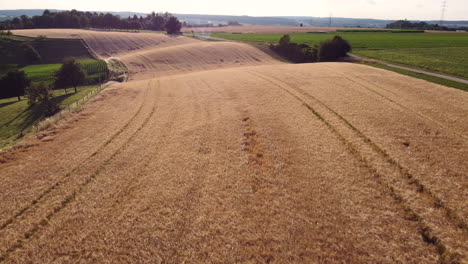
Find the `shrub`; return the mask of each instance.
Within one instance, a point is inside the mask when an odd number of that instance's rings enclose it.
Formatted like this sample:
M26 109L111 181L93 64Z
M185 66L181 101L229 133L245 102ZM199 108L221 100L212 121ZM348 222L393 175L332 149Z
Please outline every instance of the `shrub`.
M279 39L279 45L271 45L270 48L277 53L291 61L296 63L300 63L313 62L317 61L317 47L311 47L305 44L291 43L289 35L285 35Z
M30 80L26 75L24 71L21 71L16 70L8 72L6 76L2 78L2 85L6 86L6 91L1 91L2 94L13 95L17 97L19 102L21 100L20 96L24 95L25 88L29 86L31 82Z
M46 115L50 116L57 112L59 108L58 104L53 100L53 95L51 87L42 82L36 85L34 84L27 88L26 93L28 100L28 104L31 105L41 104L45 107Z
M315 45L311 47L305 44L299 44L291 42L289 35L284 35L279 39L279 44L275 45L270 45L270 49L289 60L296 63L303 63L321 61L333 61L341 57L345 57L347 53L351 51L351 47L349 43L341 37L337 36L330 40L327 40L321 43L320 46Z
M333 39L324 41L320 44L319 49L318 58L319 56L319 61L334 61L337 59L341 57L345 57L352 49L350 44L344 39L339 36L335 36Z

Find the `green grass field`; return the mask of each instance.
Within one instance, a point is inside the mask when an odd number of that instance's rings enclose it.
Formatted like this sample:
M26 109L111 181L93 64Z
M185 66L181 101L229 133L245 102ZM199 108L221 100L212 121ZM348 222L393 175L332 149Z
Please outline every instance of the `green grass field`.
M82 68L87 74L88 84L98 83L107 78L107 65L105 61L94 59L81 40L53 39L45 39L41 41L36 41L32 38L16 36L0 36L0 77L2 77L9 71L16 69L23 70L31 80L34 85L41 82L48 84L52 84L54 80L54 73L59 70L65 58L73 57L77 59ZM26 99L19 101L15 98L0 99L0 149L8 145L21 134L31 128L33 124L39 121L45 117L44 107L40 105L34 106L29 106ZM98 87L96 86L85 86L79 88L77 93L66 93L62 90L58 90L54 91L55 101L63 108L81 99ZM35 64L31 65L25 58L22 46L25 43L31 44L42 57L42 64Z
M387 33L373 32L365 33L337 32L327 33L328 34L304 33L290 34L292 42L314 45L338 35L348 40L351 44L353 48L353 54L365 57L373 58L408 66L451 75L468 79L468 73L466 67L468 60L468 34L443 34L421 33ZM213 37L243 41L252 42L262 42L277 43L280 38L283 34L246 34L212 33Z
M0 99L0 149L8 145L13 140L17 138L22 131L26 131L32 127L32 125L44 118L44 107L40 105L36 106L28 106L26 98L22 98L22 101L17 101L17 98L10 98L6 99ZM65 94L63 90L58 90L54 91L55 99L62 109L81 99L95 89L97 89L97 86L85 86L79 88L77 93L70 92Z
M30 65L19 69L24 71L33 84L37 84L38 83L43 82L46 84L52 84L54 80L54 72L60 69L61 65L62 64L43 64L39 65Z
M361 63L367 65L388 70L412 77L421 79L434 83L461 90L466 91L468 92L468 84L463 83L450 80L429 75L424 74L397 68L381 64L371 63Z
M374 28L376 29L368 28L363 28L361 29L338 29L335 31L340 32L380 32L401 33L423 33L425 32L424 30L420 30L402 29L386 29Z
M33 38L13 35L11 36L2 35L0 38L0 77L2 77L9 71L17 69L24 71L34 84L42 82L49 84L53 83L55 71L59 70L62 62L67 58L76 58L88 76L87 84L92 84L100 82L106 78L107 72L107 66L104 61L94 59L86 47L83 41L75 39L44 39L40 40ZM30 63L26 58L23 44L30 44L40 54L41 62Z
M0 64L0 78L9 71L16 69L23 70L31 80L32 83L35 84L42 82L46 84L52 84L54 80L54 73L61 68L61 64L46 64L30 65L20 68L19 69L17 64L10 64L4 65ZM97 83L105 79L107 72L107 66L106 62L102 60L88 59L78 60L79 63L84 71L86 72L89 84Z
M357 54L364 57L373 58L394 63L414 66L414 67L431 71L435 71L468 79L468 46L466 47L452 47L430 48L420 48L398 49L376 50L360 50Z

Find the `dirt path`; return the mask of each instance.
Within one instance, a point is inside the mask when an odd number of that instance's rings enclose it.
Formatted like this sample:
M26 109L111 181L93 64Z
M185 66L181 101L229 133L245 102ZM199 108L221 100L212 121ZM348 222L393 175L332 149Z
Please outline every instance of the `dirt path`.
M374 59L370 59L376 62L381 63L384 65L405 70L428 75L436 77L454 81L462 83L468 84L468 80L451 76L443 74L435 73L423 70L418 69L394 64L383 61L379 61ZM354 55L349 55L352 57L359 59L367 59L362 57Z
M467 164L465 160L468 148L468 95L464 92L362 65L335 63L296 65L280 64L270 65L267 54L258 62L249 56L256 53L236 43L208 45L209 49L227 50L209 53L201 45L188 43L166 48L133 51L135 56L124 54L124 59L148 63L140 78L107 89L81 112L72 116L38 138L2 155L0 166L0 263L136 262L141 263L315 263L328 262L351 263L455 263L467 258ZM173 50L186 55L159 67L156 58L171 58ZM220 56L225 62L218 71L211 60ZM234 67L230 62L241 56L245 67ZM169 76L162 77L161 67L175 67Z

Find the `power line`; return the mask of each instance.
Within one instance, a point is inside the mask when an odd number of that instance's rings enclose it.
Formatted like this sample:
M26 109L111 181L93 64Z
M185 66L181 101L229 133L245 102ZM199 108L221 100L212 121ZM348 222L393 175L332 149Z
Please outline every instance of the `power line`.
M442 26L444 21L444 18L447 7L447 0L443 0L441 8L441 13L440 26Z

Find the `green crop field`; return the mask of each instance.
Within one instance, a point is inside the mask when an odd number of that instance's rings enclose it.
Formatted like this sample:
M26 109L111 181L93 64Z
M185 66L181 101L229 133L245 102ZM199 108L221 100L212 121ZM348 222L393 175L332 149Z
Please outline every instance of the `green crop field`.
M365 57L373 58L408 66L451 75L468 79L468 73L466 67L468 60L468 34L443 34L421 33L405 33L371 32L367 33L335 32L325 34L307 33L300 33L290 34L292 42L301 43L312 45L318 44L322 41L331 38L336 35L340 36L348 40L351 44L353 48L353 54ZM283 34L246 34L212 33L213 37L243 41L252 42L263 42L276 43Z
M27 131L36 122L44 118L44 109L42 105L32 106L28 106L26 99L19 101L15 98L0 99L0 123L0 149L4 147L23 131ZM54 91L55 101L59 104L62 109L81 99L95 89L97 89L97 86L85 86L79 88L77 93L70 92L65 94L63 90L58 90Z
M452 47L430 48L420 48L398 49L376 50L362 50L357 53L364 57L373 58L399 64L404 64L413 66L417 68L424 69L430 71L436 71L465 78L468 78L468 46L466 47Z
M97 83L107 78L107 65L105 61L101 60L88 59L86 60L80 60L79 62L81 66L86 73L87 74L87 78L93 83Z

